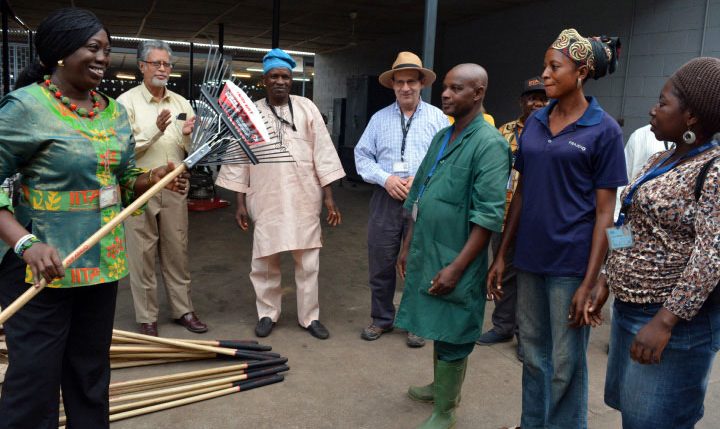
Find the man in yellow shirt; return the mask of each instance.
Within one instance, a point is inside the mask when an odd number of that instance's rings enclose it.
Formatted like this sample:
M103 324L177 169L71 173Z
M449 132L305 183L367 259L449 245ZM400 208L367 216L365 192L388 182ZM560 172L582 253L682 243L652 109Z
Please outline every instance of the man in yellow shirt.
M188 266L187 243L188 224L186 195L163 190L150 199L143 214L129 218L125 223L131 287L139 330L144 334L157 336L158 307L155 263L158 253L164 283L174 320L192 332L201 333L209 329L195 315L190 295L190 274ZM177 165L183 160L190 144L190 136L194 123L194 112L188 100L166 88L172 65L172 50L166 42L153 40L142 41L138 49L138 65L143 75L143 83L119 96L117 101L126 107L136 141L136 162L138 167L152 169L166 164L170 161Z

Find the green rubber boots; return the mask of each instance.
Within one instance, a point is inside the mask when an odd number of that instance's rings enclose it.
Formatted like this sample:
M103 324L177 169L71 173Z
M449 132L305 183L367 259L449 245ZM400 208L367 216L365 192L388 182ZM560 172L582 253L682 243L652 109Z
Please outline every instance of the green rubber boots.
M430 403L434 403L434 381L429 384L424 386L410 386L408 390L408 395L411 399L419 402ZM433 379L437 379L437 354L435 351L433 354L433 361L434 375Z
M432 415L419 426L419 429L450 429L454 428L456 420L455 411L460 401L461 390L467 366L467 358L451 362L435 360L434 381L431 385L432 387L432 394L429 399L434 400L434 406ZM428 397L427 392L428 385L423 387L415 388L414 393L419 397ZM408 393L412 397L412 387Z
M434 381L428 384L423 386L410 386L407 393L411 399L419 402L430 403L434 403ZM435 376L433 377L436 378L437 358L436 354L434 354L433 358ZM463 371L463 381L464 381L467 365L465 365Z

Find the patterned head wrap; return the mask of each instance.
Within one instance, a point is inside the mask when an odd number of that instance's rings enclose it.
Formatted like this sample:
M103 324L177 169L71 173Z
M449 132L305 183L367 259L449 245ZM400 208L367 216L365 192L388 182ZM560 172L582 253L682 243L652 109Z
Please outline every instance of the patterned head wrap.
M550 47L557 50L575 62L576 66L587 66L589 71L589 76L596 80L615 71L617 67L618 58L621 46L619 38L603 36L586 38L580 35L574 28L563 30L555 41Z

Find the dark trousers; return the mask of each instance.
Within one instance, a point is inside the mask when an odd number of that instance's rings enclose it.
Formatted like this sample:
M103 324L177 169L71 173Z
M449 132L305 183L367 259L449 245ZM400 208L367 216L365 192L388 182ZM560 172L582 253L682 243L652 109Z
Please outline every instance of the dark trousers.
M389 328L394 324L395 310L393 302L396 286L396 264L402 240L407 231L408 220L404 215L403 202L393 199L384 188L377 186L374 191L370 203L370 214L368 224L368 249L369 283L372 295L371 302L371 316L375 325L384 328Z
M495 308L492 314L492 318L493 330L498 334L504 336L511 336L517 333L518 329L516 319L517 289L517 275L516 270L513 264L514 246L511 247L505 256L505 267L502 282L503 297L499 300L495 301ZM498 233L493 233L491 237L491 245L494 254L500 246L502 236Z
M65 289L45 288L4 324L9 356L9 365L0 398L0 429L56 429L58 425L60 387L69 429L109 428L108 388L110 379L109 348L111 341L117 289L117 282L98 285ZM7 307L30 286L24 283L25 265L10 249L0 264L0 305Z
M468 357L475 347L475 342L464 344L455 344L439 341L433 341L434 347L434 351L438 360L449 362L454 362Z

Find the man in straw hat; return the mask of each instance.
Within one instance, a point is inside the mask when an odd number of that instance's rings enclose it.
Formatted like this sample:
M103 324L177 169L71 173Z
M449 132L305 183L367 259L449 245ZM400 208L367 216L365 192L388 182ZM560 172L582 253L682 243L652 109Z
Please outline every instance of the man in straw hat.
M255 165L222 165L216 184L237 192L236 220L241 230L248 230L250 217L254 223L253 249L250 278L256 293L256 305L259 319L255 329L256 336L265 337L270 334L281 313L282 290L281 286L280 253L286 251L291 252L295 262L295 281L297 289L297 323L315 337L323 340L329 338L329 332L319 319L318 277L320 248L322 247L320 217L323 204L328 212L326 220L330 226L341 224L341 214L333 199L331 183L346 176L319 110L310 99L289 94L292 88L292 71L296 64L292 57L279 48L274 48L263 57L263 81L267 97L256 102L257 109L268 120L280 143L285 146L295 161L287 163L262 163Z
M420 94L422 88L432 85L437 75L431 70L423 67L420 58L411 52L400 52L391 69L381 74L379 80L382 85L395 91L396 101L373 115L355 148L356 169L366 182L376 185L371 199L368 226L369 283L371 291L371 324L362 331L362 338L369 341L376 340L384 333L392 330L395 317L395 308L393 302L396 285L396 263L402 240L407 230L408 220L403 214L402 206L412 185L414 176L435 134L449 125L448 119L440 109L422 101ZM408 331L407 345L411 347L422 347L425 340Z

